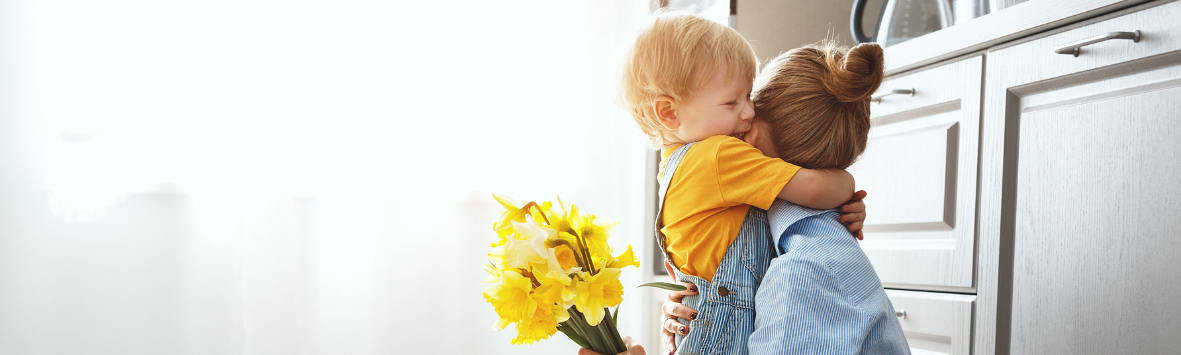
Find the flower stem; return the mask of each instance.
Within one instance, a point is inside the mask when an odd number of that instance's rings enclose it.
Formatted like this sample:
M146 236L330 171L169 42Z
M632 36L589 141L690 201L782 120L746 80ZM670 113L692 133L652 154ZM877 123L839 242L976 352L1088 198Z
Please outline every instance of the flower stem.
M551 223L545 215L545 211L541 210L539 205L535 202L534 201L530 201L522 208L525 209L532 208L538 211L545 222L547 226Z
M595 268L593 264L593 260L591 257L589 249L584 237L576 230L574 234L579 243L587 261L587 268L591 275L597 274L597 270Z

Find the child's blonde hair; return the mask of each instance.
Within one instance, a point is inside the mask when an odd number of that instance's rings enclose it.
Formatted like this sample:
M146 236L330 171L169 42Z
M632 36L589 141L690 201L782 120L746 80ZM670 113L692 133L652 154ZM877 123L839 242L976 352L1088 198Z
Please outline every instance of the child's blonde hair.
M656 99L662 95L667 95L675 101L689 100L718 70L726 70L728 81L737 76L753 82L758 70L758 62L753 47L735 30L691 13L678 11L660 11L655 14L650 22L639 34L632 49L625 60L622 72L621 91L622 106L627 109L655 148L659 148L668 143L661 133L666 130L660 123L653 109Z
M877 44L865 43L850 49L827 41L796 49L783 54L767 63L756 83L752 95L756 116L770 124L771 135L781 159L805 168L815 169L828 168L848 168L864 150L870 125L870 98L883 80L883 51Z

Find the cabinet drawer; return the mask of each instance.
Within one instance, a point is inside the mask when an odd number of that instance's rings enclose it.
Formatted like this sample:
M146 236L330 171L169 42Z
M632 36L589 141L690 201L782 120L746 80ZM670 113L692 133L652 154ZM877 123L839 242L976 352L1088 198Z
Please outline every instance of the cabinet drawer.
M1156 56L1160 57L1137 66L1151 65L1155 62L1176 63L1176 58L1162 54L1181 50L1181 22L1176 19L1181 16L1181 3L1169 2L1162 5L1141 10L1131 9L1132 13L1121 15L1117 14L1112 18L1102 18L1081 23L1059 31L1017 44L995 48L990 55L999 54L1006 63L994 67L1003 67L1004 71L990 72L989 77L1004 81L1006 77L1019 77L1023 81L1057 78L1077 84L1101 79L1107 75L1087 71ZM1108 34L1124 32L1131 33L1140 33L1138 41L1127 39L1110 39L1079 47L1078 55L1056 53L1055 49ZM1016 88L1018 92L1041 91L1047 90L1042 84ZM1140 68L1130 68L1126 71L1136 71Z
M865 154L849 170L855 177L859 188L868 191L870 209L864 227L866 238L861 245L887 288L973 292L976 180L983 59L977 56L917 72L891 78L882 84L877 96L897 89L914 90L914 95L891 95L882 97L880 103L871 103L872 127Z
M972 322L972 310L975 296L968 295L894 290L885 290L894 308L913 354L969 354Z

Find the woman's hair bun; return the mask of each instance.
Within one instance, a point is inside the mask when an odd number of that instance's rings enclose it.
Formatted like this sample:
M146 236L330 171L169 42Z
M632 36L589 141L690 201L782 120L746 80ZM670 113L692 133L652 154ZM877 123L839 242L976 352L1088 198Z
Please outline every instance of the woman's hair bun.
M854 102L868 100L881 84L884 76L884 54L882 48L874 43L864 43L849 49L846 54L845 49L830 42L829 44L823 45L821 49L825 54L827 64L830 74L824 81L825 88L841 102Z

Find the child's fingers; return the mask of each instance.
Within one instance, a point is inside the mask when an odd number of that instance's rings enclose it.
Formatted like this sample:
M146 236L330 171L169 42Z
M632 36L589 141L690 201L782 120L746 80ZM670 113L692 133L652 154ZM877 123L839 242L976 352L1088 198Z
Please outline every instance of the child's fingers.
M864 212L866 207L863 201L855 201L841 206L841 211L844 213L849 213Z
M579 355L604 355L590 349L584 348L580 348L577 353Z
M627 336L623 337L626 350L623 354L630 355L641 355L646 353L642 345L638 344L632 337Z
M849 224L847 228L852 233L857 234L861 232L863 227L863 222L861 221L857 221L859 222L854 222Z
M862 231L858 231L855 233L855 237L859 240L864 240L864 235Z
M864 221L866 214L865 212L852 212L844 214L840 218L840 222L845 223L853 223L857 222Z

